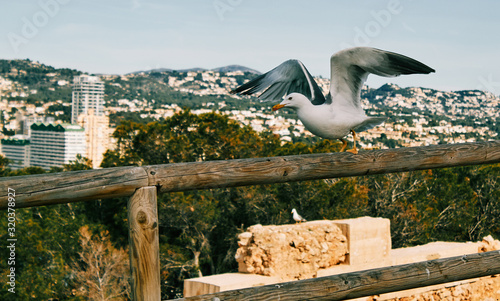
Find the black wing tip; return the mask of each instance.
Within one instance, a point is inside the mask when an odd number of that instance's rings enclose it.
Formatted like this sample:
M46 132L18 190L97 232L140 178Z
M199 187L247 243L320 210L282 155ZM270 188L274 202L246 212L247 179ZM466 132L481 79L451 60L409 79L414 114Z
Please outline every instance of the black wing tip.
M418 61L415 61L419 63L418 66L418 68L416 68L416 71L419 73L425 74L434 73L436 72L436 70Z
M262 79L269 73L265 73L253 79L248 82L243 84L236 88L230 91L230 95L231 94L250 95L256 92L257 92L260 87Z
M404 55L396 53L386 51L386 56L392 65L400 67L401 74L409 75L410 74L427 74L436 72L434 69L419 61Z
M229 93L234 95L235 94L246 95L250 94L248 92L254 87L247 84L249 83L245 84L244 84L230 91Z
M253 93L250 93L246 90L241 90L235 89L228 92L232 95L250 95Z
M255 93L256 93L256 88L253 86L248 87L243 85L239 87L234 89L229 92L230 94L234 95L238 94L239 95L251 95Z
M424 64L421 65L424 65L419 67L422 67L417 69L416 71L415 69L416 73L425 74L435 73L436 72L435 69L432 68Z
M433 68L426 66L425 67L421 66L420 68L416 68L408 71L406 72L401 73L407 75L414 74L428 74L437 72Z

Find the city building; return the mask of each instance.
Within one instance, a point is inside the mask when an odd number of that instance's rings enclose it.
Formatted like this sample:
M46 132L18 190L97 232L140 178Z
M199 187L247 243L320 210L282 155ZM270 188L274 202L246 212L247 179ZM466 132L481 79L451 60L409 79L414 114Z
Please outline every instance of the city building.
M78 117L78 124L85 129L85 137L87 150L85 156L92 161L93 168L99 167L103 159L103 155L109 147L110 140L109 117L104 115L102 116L96 116L93 109L89 109L88 114L80 114Z
M77 153L84 157L86 153L86 146L85 131L81 126L74 124L52 124L36 123L31 126L31 149L30 162L31 166L38 166L48 170L52 167L62 167L63 164L68 164L76 159Z
M51 116L39 116L34 115L30 116L25 116L23 120L23 134L29 137L31 134L31 125L35 123L46 123L46 124L55 122L55 118Z
M9 159L9 167L14 170L19 169L30 166L30 140L26 137L22 135L17 135L10 138L1 139L1 151L3 156Z
M72 110L71 123L76 125L79 114L88 114L89 109L93 109L96 116L102 116L104 113L104 83L99 78L95 76L82 75L74 77L72 99Z

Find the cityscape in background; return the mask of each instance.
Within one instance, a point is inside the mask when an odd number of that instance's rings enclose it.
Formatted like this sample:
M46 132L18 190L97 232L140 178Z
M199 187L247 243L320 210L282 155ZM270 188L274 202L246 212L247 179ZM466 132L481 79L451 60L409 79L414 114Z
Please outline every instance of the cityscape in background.
M15 119L10 122L7 128L12 131L21 133L8 137L3 137L1 144L2 155L9 159L11 168L16 169L33 166L37 166L49 170L53 167L61 167L65 164L69 164L76 159L78 155L91 159L94 168L99 167L104 153L109 147L112 133L109 127L109 117L104 114L104 83L96 76L81 75L74 77L72 88L71 111L71 123L63 122L56 117L45 116L41 111L25 109L26 110L17 110Z
M253 128L256 132L269 131L279 135L283 143L314 139L291 111L272 113L270 103L261 103L254 97L242 97L230 95L229 91L257 76L257 71L241 66L229 66L212 70L197 69L177 71L166 69L143 71L122 75L89 76L75 70L57 69L27 60L2 61L0 76L0 127L4 129L1 142L1 154L10 160L9 166L13 169L36 166L49 170L53 167L60 167L73 161L80 155L91 160L94 168L98 168L103 160L103 154L114 147L112 136L115 127L122 121L132 116L139 120L159 120L170 117L187 107L192 113L199 114L215 111ZM444 143L460 143L496 139L499 133L500 101L498 96L481 90L456 91L450 92L416 87L402 88L392 84L386 84L376 89L365 86L362 91L362 103L368 115L386 116L388 120L384 124L361 134L360 146L364 148L408 147ZM315 80L326 93L329 87L329 79L319 77Z

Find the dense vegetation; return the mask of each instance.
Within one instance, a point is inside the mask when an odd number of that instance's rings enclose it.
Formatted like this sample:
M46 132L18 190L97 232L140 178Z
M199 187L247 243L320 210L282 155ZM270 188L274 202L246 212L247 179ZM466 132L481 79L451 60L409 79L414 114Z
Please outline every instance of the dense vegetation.
M476 241L489 234L500 237L500 165L491 165L442 169L373 176L182 192L159 195L162 298L171 298L182 294L182 279L237 270L234 254L237 247L236 235L252 224L277 224L292 223L290 209L295 207L307 220L352 218L366 215L390 218L393 247L411 246L438 240L455 241ZM126 251L128 246L126 199L120 198L16 210L18 243L16 258L17 291L16 300L73 300L98 299L99 293L108 297L114 294L125 300L128 292ZM250 128L215 113L196 115L187 110L165 120L146 123L123 121L116 129L117 148L105 154L104 167L171 163L208 160L218 160L338 151L341 144L321 139L313 144L307 141L281 144L279 137L267 132L258 134ZM6 160L0 161L0 172L3 177L46 172L36 167L15 171L9 169ZM63 171L87 169L90 164L85 158L78 158L75 162L55 171ZM13 295L7 292L7 285L4 280L0 285L0 300L14 300ZM7 218L1 218L0 223L0 240L6 241ZM6 275L7 262L3 259L0 263L0 274ZM107 273L113 275L106 282L99 278L107 267ZM6 258L8 250L2 247L0 258Z
M76 70L64 68L60 69L26 60L0 60L0 75L7 79L17 83L23 87L27 87L31 90L36 90L36 93L31 93L26 97L4 97L8 100L22 100L29 104L34 104L39 107L48 102L60 100L67 102L71 102L71 98L72 88L67 85L60 86L58 82L63 80L71 83L74 77L83 73Z

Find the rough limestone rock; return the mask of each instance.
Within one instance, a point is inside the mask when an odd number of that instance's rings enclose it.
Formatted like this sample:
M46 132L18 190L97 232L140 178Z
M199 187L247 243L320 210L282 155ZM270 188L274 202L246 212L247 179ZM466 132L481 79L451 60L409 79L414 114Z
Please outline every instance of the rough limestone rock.
M405 297L392 298L388 299L380 298L376 296L367 298L366 301L370 300L398 301L446 301L450 300L455 301L498 301L500 294L500 279L498 275L480 278L479 278L472 282L445 287L439 289Z
M236 253L235 257L239 265L239 272L279 277L283 281L316 277L317 270L331 267L345 261L347 250L347 240L340 229L331 221L315 221L292 225L270 226L255 225L248 228L246 232L239 234L239 247Z
M489 236L484 237L482 241L480 242L479 243L478 251L481 252L486 252L491 251L500 250L500 242L499 240L495 240L491 235L487 235Z

